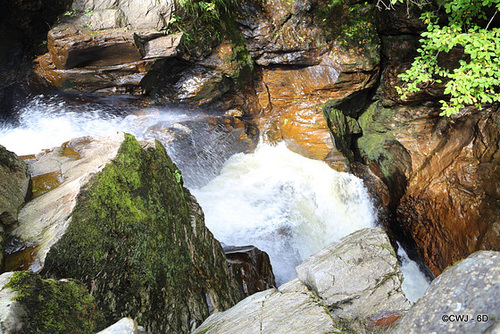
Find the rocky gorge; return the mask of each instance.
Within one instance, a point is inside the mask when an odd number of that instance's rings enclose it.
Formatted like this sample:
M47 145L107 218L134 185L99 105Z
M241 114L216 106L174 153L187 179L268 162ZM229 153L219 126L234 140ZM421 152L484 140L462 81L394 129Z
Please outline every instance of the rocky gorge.
M45 3L26 0L9 6L2 14L14 13L2 31L8 42L2 51L0 72L6 79L0 88L3 118L16 114L15 97L41 93L96 97L127 94L134 105L147 106L171 105L224 112L219 116L149 127L147 142L122 133L109 137L80 137L20 160L13 152L1 150L0 213L4 248L19 244L29 259L3 260L1 330L7 333L37 332L50 333L112 331L164 333L341 333L385 332L408 333L459 331L494 333L499 327L500 186L500 125L496 103L480 109L471 107L452 117L439 116L439 100L444 97L442 87L430 87L403 99L394 88L401 83L397 75L409 67L418 47L418 34L424 30L416 7L395 6L394 10L378 10L373 2L350 0L334 6L322 0L218 2L104 0L61 2L48 13ZM289 149L311 159L321 160L337 171L354 173L363 179L378 213L378 227L356 231L311 256L296 268L297 278L277 287L267 255L254 248L239 250L221 246L204 223L203 210L183 184L207 183L233 153L254 151L258 138L270 144L284 142ZM401 289L402 276L395 250L398 240L435 280L422 298L412 306ZM176 145L179 163L198 173L212 142L220 146L211 156L221 157L201 179L175 166L163 146ZM476 322L443 321L442 315L470 315ZM68 309L69 316L52 319L57 308ZM441 61L452 63L459 57L450 52ZM46 53L42 55L37 44L46 40ZM67 304L68 294L80 302ZM40 274L18 272L28 268Z

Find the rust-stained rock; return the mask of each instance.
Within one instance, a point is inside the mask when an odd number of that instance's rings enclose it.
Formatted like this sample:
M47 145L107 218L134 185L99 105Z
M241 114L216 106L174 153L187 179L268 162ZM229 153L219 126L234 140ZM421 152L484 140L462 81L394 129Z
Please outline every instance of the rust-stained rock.
M84 30L76 26L63 24L52 29L48 35L48 49L53 62L57 69L65 69L78 68L86 66L110 66L139 61L143 59L135 43L133 33L124 29L110 29L102 31L95 31L88 29Z
M407 145L411 155L422 155L426 158L415 159L417 164L414 168L417 172L410 178L406 192L398 208L398 214L404 227L416 242L430 269L437 275L446 267L478 250L500 250L500 133L498 109L494 107L480 112L470 110L470 114L453 122L442 120L444 124L436 126L434 131L426 136L419 136L412 146ZM423 145L426 140L435 145Z
M249 296L257 292L263 291L272 288L276 288L276 284L274 275L268 254L260 250L254 246L228 246L223 248L230 268L239 284L241 285L246 296Z

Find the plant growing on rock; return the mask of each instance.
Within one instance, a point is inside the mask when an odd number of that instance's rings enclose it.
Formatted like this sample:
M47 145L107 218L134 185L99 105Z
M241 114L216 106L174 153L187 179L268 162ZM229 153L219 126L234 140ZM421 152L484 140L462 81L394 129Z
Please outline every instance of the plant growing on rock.
M500 9L500 0L485 0L481 1L465 0L439 1L446 14L445 18L438 16L439 10L425 12L420 16L428 30L422 33L421 46L418 50L419 54L415 59L411 67L399 76L405 83L402 87L395 87L404 99L408 94L417 92L422 88L437 83L444 83L445 87L444 92L450 99L441 101L441 115L449 116L457 113L466 106L474 106L478 108L487 103L500 102L500 46L500 28L494 26L494 20ZM439 61L438 56L442 53L448 53L453 50L461 52L462 56L457 65L450 68L444 67ZM404 0L390 0L393 4Z

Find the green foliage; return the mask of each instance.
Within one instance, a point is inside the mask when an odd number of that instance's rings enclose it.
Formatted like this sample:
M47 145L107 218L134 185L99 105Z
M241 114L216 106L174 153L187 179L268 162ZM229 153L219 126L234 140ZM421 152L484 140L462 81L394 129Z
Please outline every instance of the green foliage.
M420 17L427 26L427 31L422 33L421 46L418 50L419 54L415 59L410 69L399 76L405 83L404 87L395 87L404 99L410 93L416 93L422 88L435 83L445 83L444 94L449 95L449 101L442 100L442 115L450 116L466 106L473 105L480 108L482 104L500 101L500 28L490 28L492 20L500 8L500 0L485 0L481 1L467 0L446 1L442 6L449 20L442 25L434 12L426 12ZM443 53L448 53L453 50L462 50L463 56L456 67L450 69L442 66L438 61L438 54ZM487 17L486 12L494 12L491 17Z
M319 8L317 14L320 26L327 32L327 38L332 38L337 40L343 45L347 47L362 46L379 43L378 36L375 25L375 19L373 7L366 1L351 5L347 5L344 0L330 0L326 6ZM333 25L331 23L333 19L337 23Z
M59 333L63 334L68 333L95 333L103 319L97 308L93 298L82 284L76 282L71 280L64 282L57 281L50 279L42 279L38 274L29 271L25 272L16 272L6 286L18 292L18 296L14 299L24 305L28 310L27 318L23 329L23 333L40 333L55 334Z
M209 0L205 1L195 0L177 0L178 11L171 18L168 33L183 32L185 37L184 43L188 51L193 51L193 53L202 52L198 49L211 48L211 40L215 45L215 42L220 42L224 36L220 33L224 30L227 20L232 17L231 12L237 2L234 0Z

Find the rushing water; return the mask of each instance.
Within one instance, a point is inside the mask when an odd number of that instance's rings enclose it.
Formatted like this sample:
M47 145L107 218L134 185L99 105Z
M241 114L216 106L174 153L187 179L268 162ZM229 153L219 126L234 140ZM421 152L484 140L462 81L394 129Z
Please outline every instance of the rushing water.
M217 173L210 174L210 181L187 183L199 201L206 215L206 224L218 240L227 245L255 245L269 254L279 284L295 277L295 266L312 254L331 243L359 229L374 226L376 217L370 201L361 180L350 174L336 172L322 162L305 158L288 150L283 144L272 146L260 144L253 154L234 154ZM89 135L104 136L120 131L132 133L139 139L151 138L150 128L157 124L172 124L190 119L204 117L199 113L169 108L117 107L111 104L98 102L73 104L58 98L37 97L19 112L17 124L0 124L0 144L20 155L36 153L45 148L55 147L72 138ZM403 288L413 302L422 295L428 283L414 263L401 253L406 279ZM184 166L180 153L166 146L187 180L193 180L204 172L195 168L210 165L204 161L191 168Z

